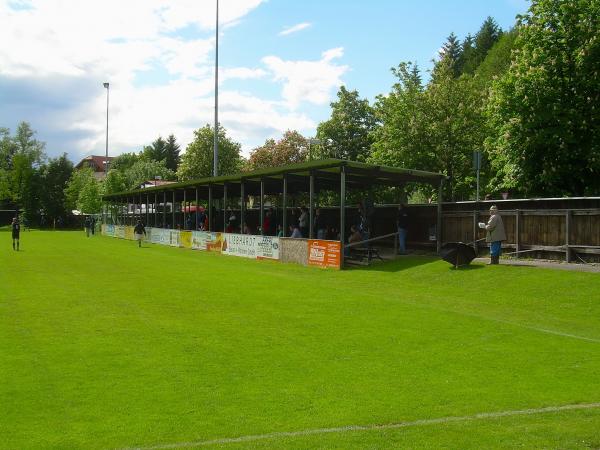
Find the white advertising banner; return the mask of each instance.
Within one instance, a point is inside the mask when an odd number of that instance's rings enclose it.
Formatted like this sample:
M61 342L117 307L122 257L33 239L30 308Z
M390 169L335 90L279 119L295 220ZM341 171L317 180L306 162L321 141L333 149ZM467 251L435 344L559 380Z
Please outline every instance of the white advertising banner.
M214 234L209 232L199 231L192 231L192 249L201 250L207 250L207 244L214 241Z
M171 246L178 247L179 245L179 231L177 230L169 230L169 237L170 237L169 241L169 245Z
M224 233L223 236L222 253L227 255L243 257L255 259L279 259L279 238L268 236L245 235Z
M120 238L123 239L125 238L125 227L121 225L116 225L114 228L114 237Z
M150 237L150 241L154 244L160 244L161 242L161 238L163 230L164 229L157 228L153 228Z

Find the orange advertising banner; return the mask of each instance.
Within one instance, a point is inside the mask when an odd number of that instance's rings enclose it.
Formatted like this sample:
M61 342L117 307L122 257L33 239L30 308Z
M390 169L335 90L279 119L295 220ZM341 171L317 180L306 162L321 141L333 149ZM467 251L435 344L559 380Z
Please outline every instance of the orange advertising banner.
M308 265L326 268L331 268L340 269L340 263L341 243L338 241L314 240L308 240Z

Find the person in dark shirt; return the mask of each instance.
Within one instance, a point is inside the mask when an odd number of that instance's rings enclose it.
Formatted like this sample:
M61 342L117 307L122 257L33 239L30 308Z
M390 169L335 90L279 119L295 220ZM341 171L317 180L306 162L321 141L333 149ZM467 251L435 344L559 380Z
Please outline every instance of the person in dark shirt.
M86 236L89 237L90 237L91 229L91 220L89 216L86 216L84 223L84 227L86 232Z
M13 243L12 241L13 250L19 251L20 228L20 225L17 218L13 218L11 226L12 230L12 237Z
M397 218L397 222L399 245L399 250L400 254L406 254L406 239L408 227L409 217L407 210L402 203L398 206Z
M140 220L138 220L134 228L134 237L138 242L138 247L141 247L143 237L146 235L145 227L144 226Z

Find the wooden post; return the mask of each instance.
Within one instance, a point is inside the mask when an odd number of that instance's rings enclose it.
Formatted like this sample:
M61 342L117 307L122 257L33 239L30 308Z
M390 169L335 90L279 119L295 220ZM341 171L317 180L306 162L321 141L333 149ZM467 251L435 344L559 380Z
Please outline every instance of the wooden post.
M521 248L520 239L520 235L521 223L520 225L521 217L521 212L518 208L516 211L515 220L515 250L516 252L514 257L519 258Z
M444 178L442 178L439 185L438 192L437 217L436 236L437 244L436 246L438 255L441 251L442 243L442 210L443 194L443 190Z
M476 255L478 255L478 218L479 214L478 209L478 203L475 203L475 208L473 212L473 247Z
M571 216L571 210L567 209L565 218L566 222L565 229L565 250L566 262L569 263L571 262L570 241Z

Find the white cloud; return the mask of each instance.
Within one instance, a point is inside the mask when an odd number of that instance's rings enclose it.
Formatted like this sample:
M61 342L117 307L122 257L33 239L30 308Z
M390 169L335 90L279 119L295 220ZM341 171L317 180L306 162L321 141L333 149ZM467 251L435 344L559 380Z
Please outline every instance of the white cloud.
M283 29L279 34L280 36L284 36L301 31L310 27L313 24L306 22L289 27Z
M348 66L335 64L333 60L343 56L343 48L335 48L323 52L320 61L285 61L275 56L266 56L262 61L273 74L275 81L283 82L282 95L291 109L295 109L304 101L318 105L323 105L329 102L332 90L337 88L343 84L341 77L349 70Z
M0 125L5 126L12 114L31 122L40 140L48 140L48 134L56 137L56 145L47 149L52 156L67 150L73 160L91 153L103 154L105 142L106 94L101 82L110 81L109 150L112 155L140 149L160 135L175 134L183 149L193 139L193 130L213 122L214 100L214 2L151 0L107 0L100 2L69 0L0 0L0 42L11 44L0 46L0 86L10 86L10 100L0 110ZM334 62L344 54L339 47L323 53L318 61L286 61L274 56L263 58L264 67L229 67L220 69L220 80L259 80L266 83L283 83L282 100L264 100L255 95L230 89L225 84L220 93L220 120L233 138L243 143L245 153L269 137L277 137L289 128L307 132L317 126L312 119L295 109L303 100L317 104L328 104L332 89L342 84L341 77L348 68ZM227 0L219 13L224 29L235 26L253 9L266 0ZM193 38L181 39L178 30L196 28Z

